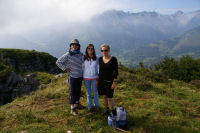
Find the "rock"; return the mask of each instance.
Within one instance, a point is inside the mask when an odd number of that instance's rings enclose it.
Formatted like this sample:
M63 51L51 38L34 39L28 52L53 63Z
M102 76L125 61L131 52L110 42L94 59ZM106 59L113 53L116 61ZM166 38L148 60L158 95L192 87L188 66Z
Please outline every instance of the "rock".
M43 89L47 87L47 84L42 84L37 88L39 89Z
M30 74L29 74L24 77L23 81L19 82L16 88L15 89L19 91L14 95L18 96L21 96L25 94L28 94L33 91L37 90L37 89L39 85L39 81L37 79L35 74L34 73Z
M19 81L19 78L15 72L11 72L7 77L4 78L6 78L6 82L0 82L0 105L4 104L11 101L12 99L12 94L14 93L12 93L14 89L17 85Z
M55 76L56 79L61 78L62 78L64 74L62 73L59 74Z
M22 131L18 132L20 133L28 133L28 131L26 130Z
M10 66L11 66L17 70L21 72L33 72L38 71L47 72L52 74L56 74L62 71L56 66L55 62L56 60L55 58L55 61L50 60L52 61L47 61L43 58L45 57L40 56L36 56L34 60L32 61L19 61L14 58L10 57L5 57L7 62L5 63ZM3 56L2 59L1 58L1 54L0 56L0 60L4 60L3 59ZM53 57L52 58L53 60Z
M63 73L58 74L59 77L62 78L63 77Z
M6 78L6 82L0 82L0 94L6 92L12 91L12 88L16 86L19 80L19 78L15 72L11 72L7 77L4 78Z
M64 85L68 84L68 80L64 80L62 84Z
M164 114L168 116L172 116L175 115L171 112L169 111Z
M29 74L27 75L23 78L19 76L14 72L11 72L6 81L6 83L0 83L0 105L2 105L12 101L15 97L19 97L24 95L25 94L29 94L34 91L37 90L39 83L39 81L37 79L35 74Z

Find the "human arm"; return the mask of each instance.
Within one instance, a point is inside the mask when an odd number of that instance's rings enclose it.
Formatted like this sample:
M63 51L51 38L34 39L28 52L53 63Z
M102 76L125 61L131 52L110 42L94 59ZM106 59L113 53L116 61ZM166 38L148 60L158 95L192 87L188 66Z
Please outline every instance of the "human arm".
M68 54L65 54L59 58L58 59L56 62L56 65L62 70L68 72L70 71L69 67L69 63Z
M98 55L96 60L97 62L96 63L96 67L97 75L99 75L99 58ZM98 80L99 76L97 77L96 86L98 86Z
M113 82L111 87L113 90L116 86L117 79L118 73L118 62L116 58L114 56L113 59L114 57L113 64L113 78L114 76Z

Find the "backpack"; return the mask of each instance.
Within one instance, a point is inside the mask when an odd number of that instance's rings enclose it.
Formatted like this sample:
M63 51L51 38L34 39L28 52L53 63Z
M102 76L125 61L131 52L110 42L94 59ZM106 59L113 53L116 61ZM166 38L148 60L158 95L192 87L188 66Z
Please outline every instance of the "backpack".
M123 129L126 129L127 125L126 120L126 110L122 107L117 107L114 109L115 110L111 112L108 117L108 125L111 127Z

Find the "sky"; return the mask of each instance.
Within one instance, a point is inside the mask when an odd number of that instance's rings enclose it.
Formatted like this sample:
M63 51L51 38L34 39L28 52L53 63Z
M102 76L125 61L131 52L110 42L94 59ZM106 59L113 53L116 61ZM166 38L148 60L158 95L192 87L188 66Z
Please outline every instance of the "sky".
M170 14L174 13L179 10L181 10L184 12L190 12L200 10L200 0L0 0L0 33L15 33L26 32L32 29L37 28L59 24L66 23L64 24L72 23L77 21L82 22L89 21L92 16L99 14L107 10L112 9L127 11L137 13L135 12L148 11L155 11L162 14Z

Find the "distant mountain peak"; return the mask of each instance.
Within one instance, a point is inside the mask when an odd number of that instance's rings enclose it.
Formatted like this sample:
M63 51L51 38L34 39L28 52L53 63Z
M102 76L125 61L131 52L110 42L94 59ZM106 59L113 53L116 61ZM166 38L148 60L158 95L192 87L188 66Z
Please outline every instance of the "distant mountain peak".
M122 16L130 14L128 13L127 13L121 10L109 9L111 10L108 10L102 13L101 16L106 16L110 17L113 16L117 16L121 17Z
M176 16L180 16L184 14L184 12L180 10L178 11L172 15Z
M154 17L159 16L159 14L157 12L153 11L150 12L144 11L142 12L136 13L143 16L147 16Z
M160 14L154 11L145 11L134 13L128 12L130 11L126 12L121 10L110 9L112 10L108 10L101 14L104 16L120 16L118 17L125 16L142 16L151 17L155 17L160 16Z

